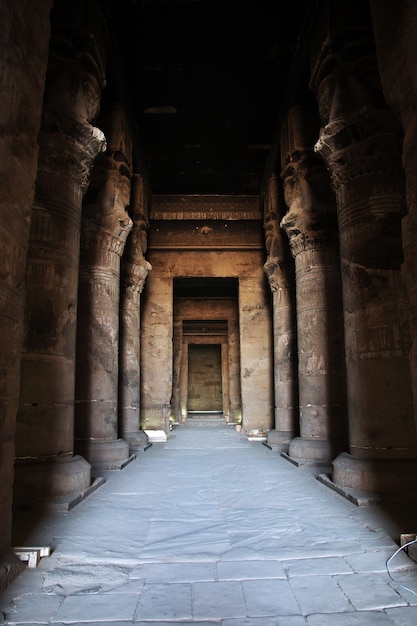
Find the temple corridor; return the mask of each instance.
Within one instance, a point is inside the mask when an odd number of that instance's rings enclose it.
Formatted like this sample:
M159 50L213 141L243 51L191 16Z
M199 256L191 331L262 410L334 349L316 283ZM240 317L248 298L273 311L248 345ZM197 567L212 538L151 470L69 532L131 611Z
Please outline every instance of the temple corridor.
M417 537L417 6L414 0L300 0L282 10L266 0L7 0L1 3L0 64L0 251L0 589L5 622L31 623L182 622L244 626L333 626L330 615L337 613L338 623L408 626L416 621L414 593L397 587L384 569L386 556L407 537ZM415 552L401 553L401 575L414 577ZM38 555L34 541L46 550L32 572L27 558ZM109 598L115 603L111 615L102 616Z

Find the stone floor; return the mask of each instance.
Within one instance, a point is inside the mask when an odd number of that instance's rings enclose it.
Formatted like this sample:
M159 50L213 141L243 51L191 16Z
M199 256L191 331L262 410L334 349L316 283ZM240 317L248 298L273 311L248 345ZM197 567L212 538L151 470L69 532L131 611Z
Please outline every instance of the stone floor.
M373 626L409 626L417 624L417 563L402 551L397 552L399 533L417 532L417 519L405 520L395 507L391 509L381 506L359 507L316 479L313 469L297 467L258 441L252 441L219 419L190 420L176 427L165 443L155 443L122 470L107 472L104 484L67 513L51 512L36 517L33 511L20 512L15 518L16 542L28 546L51 546L51 556L42 558L36 568L26 570L0 595L0 622L6 624L62 624L104 626L190 624L202 626Z

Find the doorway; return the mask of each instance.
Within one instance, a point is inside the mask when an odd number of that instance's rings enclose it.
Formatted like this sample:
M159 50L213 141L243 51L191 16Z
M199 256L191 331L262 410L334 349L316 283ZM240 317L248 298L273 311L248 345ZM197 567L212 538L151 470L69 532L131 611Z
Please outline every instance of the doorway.
M221 344L190 344L188 346L188 412L192 414L200 413L211 414L218 414L223 412L222 373Z

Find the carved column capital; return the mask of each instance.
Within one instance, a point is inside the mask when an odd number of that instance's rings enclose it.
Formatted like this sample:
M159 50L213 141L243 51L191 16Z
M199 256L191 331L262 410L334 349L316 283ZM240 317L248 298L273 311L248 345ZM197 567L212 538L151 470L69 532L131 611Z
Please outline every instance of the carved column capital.
M97 158L83 208L83 218L84 226L82 234L82 246L87 249L111 251L121 257L124 250L127 238L133 226L133 222L126 209L130 201L131 189L131 147L128 142L127 122L123 108L116 103L104 110L101 119L107 138L107 151Z
M311 80L311 85L316 94L322 126L319 138L315 145L315 151L321 155L329 168L333 188L337 191L345 184L362 176L387 173L401 176L402 133L400 125L387 106L383 97L373 39L369 30L359 33L357 38L349 39L340 35L333 40L327 39L317 57Z
M53 113L44 116L43 126L39 136L39 175L37 185L37 194L45 194L45 186L50 189L52 181L56 180L60 186L65 180L69 186L79 190L83 196L89 185L91 168L98 155L106 149L106 142L104 134L101 130L87 123L68 118L64 120L61 115L58 119Z
M126 247L125 256L126 260L131 263L135 263L138 258L144 257L147 250L147 236L149 228L149 224L145 212L147 209L147 196L143 176L138 172L134 172L131 181L131 191L129 213L133 221L133 228Z
M268 181L264 205L264 219L265 245L267 253L267 259L264 265L264 270L270 284L271 291L277 291L280 289L286 289L292 285L292 281L294 269L287 238L280 227L279 221L283 206L282 191L278 174L273 174Z
M143 257L147 247L147 238L148 222L143 214L137 212L133 214L133 226L126 245L122 262L123 274L123 284L125 288L135 288L140 293L142 290L147 276L152 267L148 261Z
M357 110L355 120L347 118L339 118L328 122L322 130L320 138L315 145L315 149L327 162L331 176L333 188L337 191L342 186L359 177L375 174L389 173L401 179L403 178L401 165L402 139L400 128L395 124L391 113L379 110L371 105L366 105Z
M289 271L288 267L282 265L277 257L268 257L268 258L263 267L265 273L269 283L272 292L290 288L294 285L291 279L293 276L293 272Z
M54 181L59 185L66 184L84 194L89 184L91 167L98 154L107 148L103 132L91 124L99 110L101 95L105 82L105 36L101 20L97 18L97 8L80 0L75 0L71 3L55 3L51 15L52 28L49 50L49 63L46 77L41 129L39 137L39 172L37 193L49 193Z
M96 176L100 168L94 169L95 184L97 184L97 178L100 178L101 185L92 203L86 202L83 208L82 248L87 248L107 250L116 253L120 258L123 253L127 238L132 228L133 223L126 210L128 189L130 189L130 183L129 179L120 175L117 163L108 155L103 162L108 165L101 170L100 176ZM87 194L89 200L91 200L90 190Z
M142 291L148 274L152 269L151 264L142 257L139 261L133 264L129 263L124 264L123 269L122 286L127 296L133 298L135 294L140 294Z
M292 253L294 257L308 249L318 250L328 247L329 243L337 241L337 212L335 200L328 173L323 159L314 152L314 142L317 138L318 124L313 114L308 110L298 107L293 107L289 112L286 124L283 130L281 141L282 145L282 176L285 202L288 207L288 211L281 221L281 226L287 234L289 239Z

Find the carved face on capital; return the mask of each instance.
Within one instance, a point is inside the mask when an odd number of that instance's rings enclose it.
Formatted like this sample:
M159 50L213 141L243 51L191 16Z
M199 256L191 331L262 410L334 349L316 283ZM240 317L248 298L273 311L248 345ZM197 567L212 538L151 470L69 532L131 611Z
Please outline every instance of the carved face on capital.
M288 211L280 223L282 227L290 238L323 228L327 228L334 222L336 215L336 204L333 191L331 187L329 175L322 159L313 154L307 154L305 158L300 160L297 164L289 164L284 171L283 181L285 201L288 207Z
M318 202L329 202L333 195L330 183L330 178L323 160L314 153L309 152L297 161L289 162L285 168L283 174L283 183L285 203L291 209L301 208L305 211L313 210Z
M109 154L102 154L96 161L92 174L90 187L86 195L86 202L96 204L99 208L100 213L104 216L111 214L118 210L124 212L130 201L130 197L131 185L129 171L125 163L120 168L120 163L116 162Z
M134 226L132 232L132 244L135 248L135 254L140 253L144 256L147 250L147 223L145 217L141 214L135 214L133 217Z
M101 87L95 77L91 74L87 72L81 63L74 62L72 63L63 63L50 70L48 74L45 93L45 103L52 109L60 113L65 113L71 117L89 122L94 120L99 110Z
M281 252L281 234L279 226L278 217L275 212L272 212L267 215L264 225L265 237L265 244L268 256L271 257L279 257Z
M130 202L131 188L131 179L129 167L124 159L122 159L115 162L114 166L116 167L117 173L117 181L118 193L120 202L124 207L128 206Z

